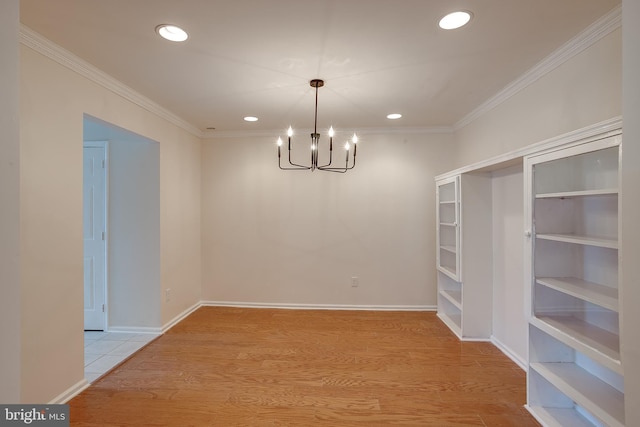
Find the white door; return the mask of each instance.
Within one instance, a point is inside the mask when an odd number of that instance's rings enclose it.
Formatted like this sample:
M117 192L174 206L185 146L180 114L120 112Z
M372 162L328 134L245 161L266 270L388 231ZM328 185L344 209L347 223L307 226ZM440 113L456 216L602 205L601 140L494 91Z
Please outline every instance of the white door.
M106 157L106 142L85 142L84 146L83 187L83 224L84 246L84 330L105 330L106 320L105 308L106 272Z

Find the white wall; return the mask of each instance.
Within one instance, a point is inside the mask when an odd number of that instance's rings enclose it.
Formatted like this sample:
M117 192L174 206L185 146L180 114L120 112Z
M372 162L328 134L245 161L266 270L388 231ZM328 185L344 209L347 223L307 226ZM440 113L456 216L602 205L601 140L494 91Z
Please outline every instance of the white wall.
M343 175L321 172L282 171L278 169L276 147L271 138L205 140L202 159L203 181L203 296L204 300L276 304L346 305L363 306L436 306L435 241L435 186L432 177L452 167L452 134L425 134L421 135L363 135L359 144L357 168ZM350 283L353 276L359 277L360 286L354 289Z
M525 306L525 287L521 285L523 281L524 209L523 173L521 165L496 171L492 175L493 251L493 338L523 364L528 360L527 353L527 316L528 310Z
M622 170L622 244L621 279L624 293L622 297L622 360L625 372L625 398L626 426L640 426L640 350L640 341L638 337L638 325L640 325L640 285L640 227L638 223L640 208L640 192L637 187L640 182L640 76L640 25L640 3L636 0L623 0L623 117L624 115Z
M109 261L108 272L109 282L108 287L109 327L161 327L161 295L157 292L160 287L160 215L159 144L152 141L132 141L111 139L109 143Z
M0 157L0 282L2 290L0 301L0 384L0 403L19 403L21 390L20 377L21 336L20 331L21 318L20 307L21 294L20 287L20 195L19 94L19 70L18 51L19 29L18 25L19 13L19 0L8 0L0 2L0 87Z
M555 69L468 125L456 132L457 148L457 167L477 162L593 124L622 114L622 74L621 31L619 28Z
M201 140L174 130L163 135L168 129L159 128L159 133L149 134L150 138L160 142L160 210L161 286L159 290L161 301L161 318L164 327L177 316L201 300L202 295L201 196L201 167L202 145ZM171 288L171 302L166 302L164 292L167 288Z
M155 291L159 299L164 288L172 288L174 297L170 303L162 302L160 318L163 325L199 300L200 282L200 140L191 134L22 44L20 52L21 80L20 90L21 208L22 334L21 401L26 402L47 402L83 380L83 306L82 165L83 114L88 114L158 142L160 146L160 248L161 270L160 285Z

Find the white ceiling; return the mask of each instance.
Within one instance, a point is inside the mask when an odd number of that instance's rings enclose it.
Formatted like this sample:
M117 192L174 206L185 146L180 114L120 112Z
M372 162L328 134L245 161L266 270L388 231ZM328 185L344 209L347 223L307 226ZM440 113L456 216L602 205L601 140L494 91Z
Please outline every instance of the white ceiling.
M319 128L360 129L406 127L417 128L450 127L621 2L616 0L227 0L21 0L21 22L200 129L215 127L217 132L278 132L288 126L312 128L314 95L308 80L321 77L327 83L319 92ZM463 29L448 31L437 28L440 16L457 9L471 10L475 18ZM179 44L166 41L155 34L155 26L164 23L179 25L191 35L187 42ZM401 112L404 118L392 122L384 117L390 112ZM249 114L261 119L253 124L242 120Z

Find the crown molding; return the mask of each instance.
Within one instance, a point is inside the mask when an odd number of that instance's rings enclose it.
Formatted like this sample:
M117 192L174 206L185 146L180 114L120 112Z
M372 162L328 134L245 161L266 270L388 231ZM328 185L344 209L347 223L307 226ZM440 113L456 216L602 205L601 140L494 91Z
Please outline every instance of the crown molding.
M347 131L349 132L336 131L337 134L350 134L354 131L359 135L404 135L437 134L450 134L454 131L452 127L444 126L437 127L398 127L390 128L386 127L376 128L364 128ZM242 138L271 138L275 139L279 136L285 136L283 129L278 130L252 131L206 131L202 133L202 139ZM310 134L313 129L300 129L296 130L296 134Z
M170 111L144 96L70 52L59 46L23 24L20 24L20 43L77 73L82 76L131 102L179 127L197 137L202 138L203 134L199 129Z
M453 130L457 131L490 111L570 59L591 46L612 32L621 27L622 23L622 6L617 6L559 48L517 79L512 82L495 95L486 101L453 125Z
M434 134L452 134L454 131L452 127L448 126L432 126L430 127L397 127L365 128L357 130L358 135L411 135Z

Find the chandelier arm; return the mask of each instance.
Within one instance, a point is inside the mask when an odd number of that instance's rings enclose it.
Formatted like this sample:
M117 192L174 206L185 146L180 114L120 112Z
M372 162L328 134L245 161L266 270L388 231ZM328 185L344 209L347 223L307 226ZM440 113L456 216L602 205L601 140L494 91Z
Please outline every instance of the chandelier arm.
M324 170L326 168L330 166L331 166L332 160L332 154L330 151L329 161L330 162L324 165L318 166L318 169Z
M351 167L347 167L346 170L350 170L354 168L356 163L357 145L355 144L354 143L353 161L352 165ZM348 162L347 160L347 164L348 166Z
M330 171L345 172L348 170L353 169L353 166L349 167L341 167L343 168L335 167L318 167L318 169L325 171Z
M355 151L354 152L353 161L352 166L347 168L349 170L353 169L355 166L356 162L356 158Z
M303 168L297 167L290 168L286 167L280 167L281 170L286 170L299 171L308 170L311 168L307 167L301 167Z
M291 168L285 167L280 167L281 170L301 171L305 170L309 170L309 167L298 168L298 167Z
M344 168L322 168L318 167L319 170L330 172L341 173L346 173L348 169Z
M349 170L354 169L356 160L355 151L354 152L353 163L349 168L348 163L348 159L347 161L344 168L330 167L326 167L328 165L320 167L317 168L324 171L337 172L344 173Z
M345 164L345 167L341 168L335 167L321 167L317 168L324 171L334 172L345 173L348 169L349 171L348 164L348 151Z
M292 165L297 167L283 167L281 164L280 157L278 163L279 164L279 168L282 170L308 170L311 168L310 167L299 165L294 164L290 162L291 166Z
M299 170L297 169L304 170L308 170L312 168L310 166L300 165L291 161L291 153L290 144L289 142L288 156L288 160L290 165L295 167L291 168L283 168L286 170Z

